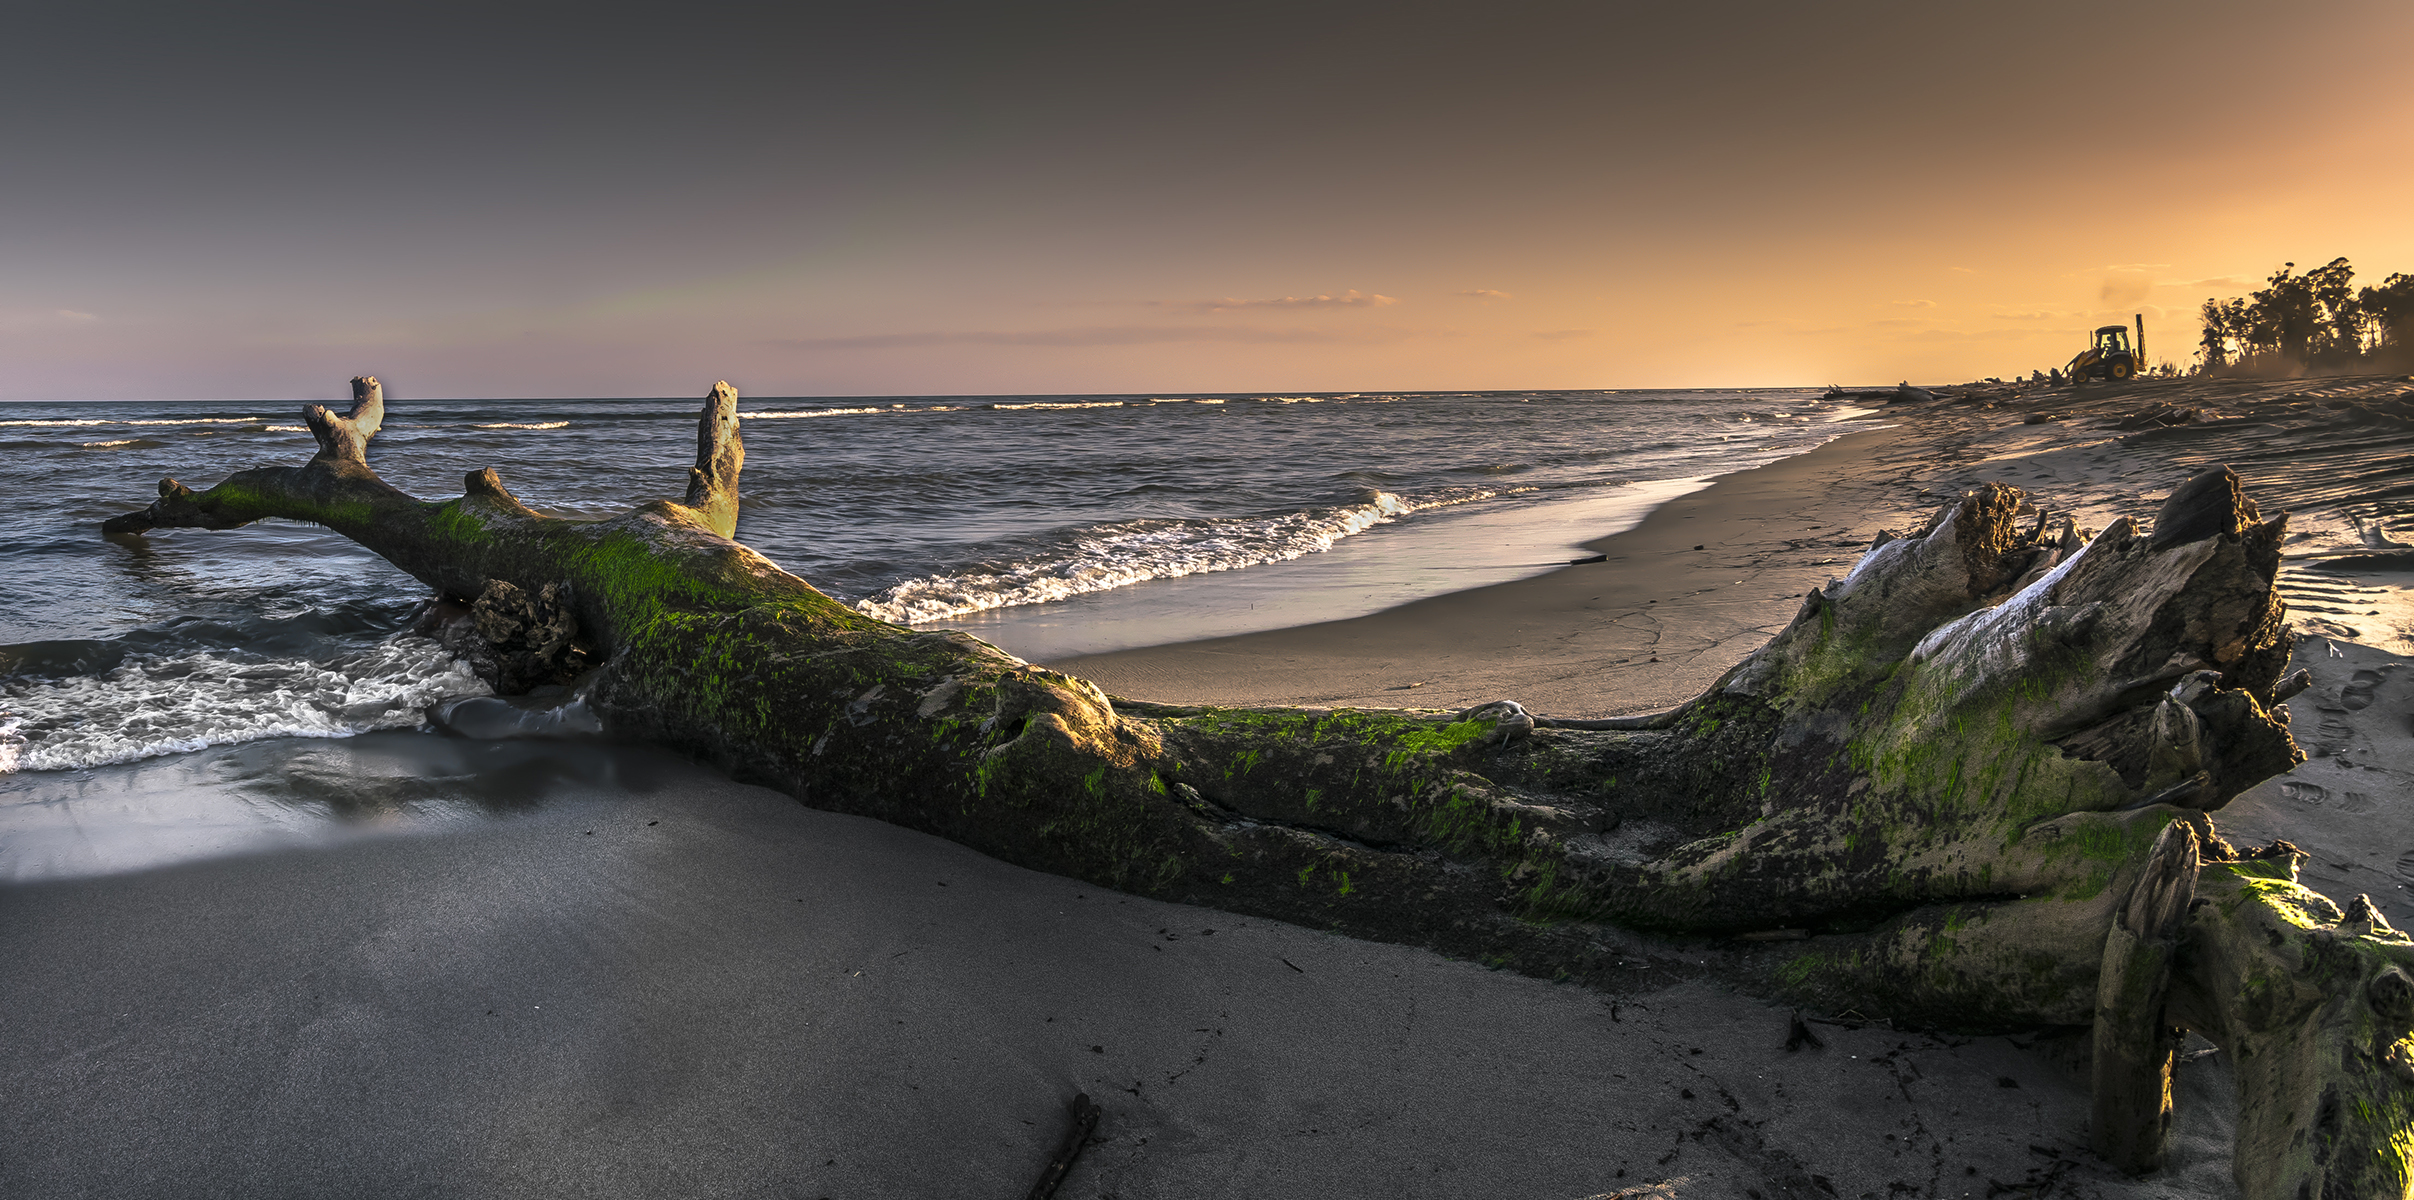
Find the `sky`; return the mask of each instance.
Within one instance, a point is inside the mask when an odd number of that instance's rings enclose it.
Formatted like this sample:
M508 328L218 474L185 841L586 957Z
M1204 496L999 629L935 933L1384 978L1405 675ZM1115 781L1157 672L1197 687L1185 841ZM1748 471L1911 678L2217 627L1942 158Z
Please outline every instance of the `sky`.
M2280 265L2350 257L2364 282L2414 268L2414 90L2402 85L2414 8L2398 0L2025 3L1113 3L1109 4L17 6L0 47L0 400L332 397L371 372L397 397L699 395L719 378L760 396L1707 387L1958 381L2061 364L2097 325L2145 313L2150 356L2188 361L2205 297L2244 294Z

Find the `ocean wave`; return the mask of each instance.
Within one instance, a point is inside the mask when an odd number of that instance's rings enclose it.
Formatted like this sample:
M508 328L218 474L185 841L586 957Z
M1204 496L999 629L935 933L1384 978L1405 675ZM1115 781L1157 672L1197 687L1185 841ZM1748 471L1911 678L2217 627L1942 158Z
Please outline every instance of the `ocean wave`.
M279 737L343 737L378 729L417 726L428 706L440 700L489 691L463 663L430 639L404 636L332 661L238 658L219 651L131 659L103 673L55 678L0 678L0 772L77 769L200 749L206 746Z
M785 419L812 418L847 415L868 415L891 412L892 408L862 407L809 410L743 412L739 414L742 420Z
M1048 410L1070 410L1100 408L1125 408L1127 401L1112 401L1025 402L1015 403L992 403L981 407L997 411Z
M906 581L853 605L868 615L902 624L927 623L982 610L1054 601L1143 582L1275 563L1326 550L1340 540L1411 513L1496 498L1506 490L1454 488L1412 501L1389 492L1375 491L1361 504L1264 517L1193 520L1147 519L1088 527L1073 534L1066 542L1012 562L988 563Z
M114 419L94 418L57 418L0 420L0 427L84 427L108 425L141 426L163 426L237 424L247 425L263 423L267 418L253 417L235 418Z
M473 428L486 429L550 430L566 427L571 423L565 419L560 421L527 423L515 422L499 422L475 424Z
M166 445L153 439L137 437L102 441L80 443L80 449L111 449L129 447L154 448Z

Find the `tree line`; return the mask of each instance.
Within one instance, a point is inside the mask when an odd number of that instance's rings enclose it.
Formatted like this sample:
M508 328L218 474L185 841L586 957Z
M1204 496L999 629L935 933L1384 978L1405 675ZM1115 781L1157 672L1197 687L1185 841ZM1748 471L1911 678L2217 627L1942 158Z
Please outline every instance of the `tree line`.
M2395 273L2377 286L2353 287L2354 268L2344 256L2299 274L2289 262L2270 276L2266 286L2245 297L2206 300L2202 307L2201 368L2208 371L2229 367L2332 366L2414 360L2414 275Z

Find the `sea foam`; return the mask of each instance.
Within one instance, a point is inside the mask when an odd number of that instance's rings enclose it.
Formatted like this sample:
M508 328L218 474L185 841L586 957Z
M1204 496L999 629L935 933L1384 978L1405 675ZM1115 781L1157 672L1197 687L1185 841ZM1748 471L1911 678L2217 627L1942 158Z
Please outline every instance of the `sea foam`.
M1200 519L1147 519L1091 526L1071 532L1056 544L1011 561L980 563L903 582L853 605L865 614L902 624L925 623L988 609L1048 602L1143 582L1276 563L1327 550L1340 540L1418 511L1475 502L1530 489L1464 488L1410 501L1390 492L1372 491L1364 503L1271 516Z
M450 697L485 694L489 689L459 660L430 639L404 636L331 661L255 658L218 651L134 658L104 673L53 678L0 678L0 772L84 768L271 737L343 737L372 730L420 725L428 705Z

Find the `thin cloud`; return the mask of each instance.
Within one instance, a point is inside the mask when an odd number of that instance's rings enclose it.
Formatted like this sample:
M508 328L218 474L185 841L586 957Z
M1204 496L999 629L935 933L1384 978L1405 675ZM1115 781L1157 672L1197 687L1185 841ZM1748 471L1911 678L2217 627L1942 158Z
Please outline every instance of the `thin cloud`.
M1972 274L1978 273L1974 269L1958 266L1951 266L1950 270L1957 273Z
M2099 298L2102 303L2112 306L2125 306L2143 301L2155 286L2150 267L2114 268L2101 283Z
M1264 329L1245 327L1205 327L1117 326L1018 331L929 331L845 336L773 339L775 345L801 349L868 350L954 346L1091 347L1186 343L1300 344L1373 344L1402 341L1417 335L1404 329L1345 331L1314 329Z
M1538 331L1532 334L1534 338L1547 341L1558 341L1589 338L1595 336L1595 331L1588 329L1565 329L1567 330Z
M1454 292L1455 295L1473 298L1481 301L1504 300L1512 298L1511 294L1502 291L1491 289L1473 289Z
M1195 301L1145 301L1150 306L1204 312L1217 312L1256 309L1303 309L1314 310L1382 307L1399 303L1397 298L1350 289L1340 294L1321 294L1307 297L1291 296L1255 299L1226 298Z
M55 314L60 317L77 321L92 321L98 319L96 314L66 309L57 309Z
M1889 302L1891 306L1905 308L1932 308L1936 307L1935 301L1923 299L1914 299L1912 300L1895 300Z
M1931 318L1907 318L1885 318L1872 321L1870 325L1880 328L1912 328L1923 327L1931 323Z
M1998 328L1976 331L1938 328L1903 331L1903 338L1940 341L1979 341L1988 342L2035 338L2044 335L2046 331L2017 328Z
M2223 276L2192 280L2167 282L2160 286L2186 288L2245 288L2253 282L2243 277Z
M2040 321L2065 319L2078 315L2074 314L2045 310L2025 310L2027 311L1999 312L1991 314L1992 319L2015 321Z

